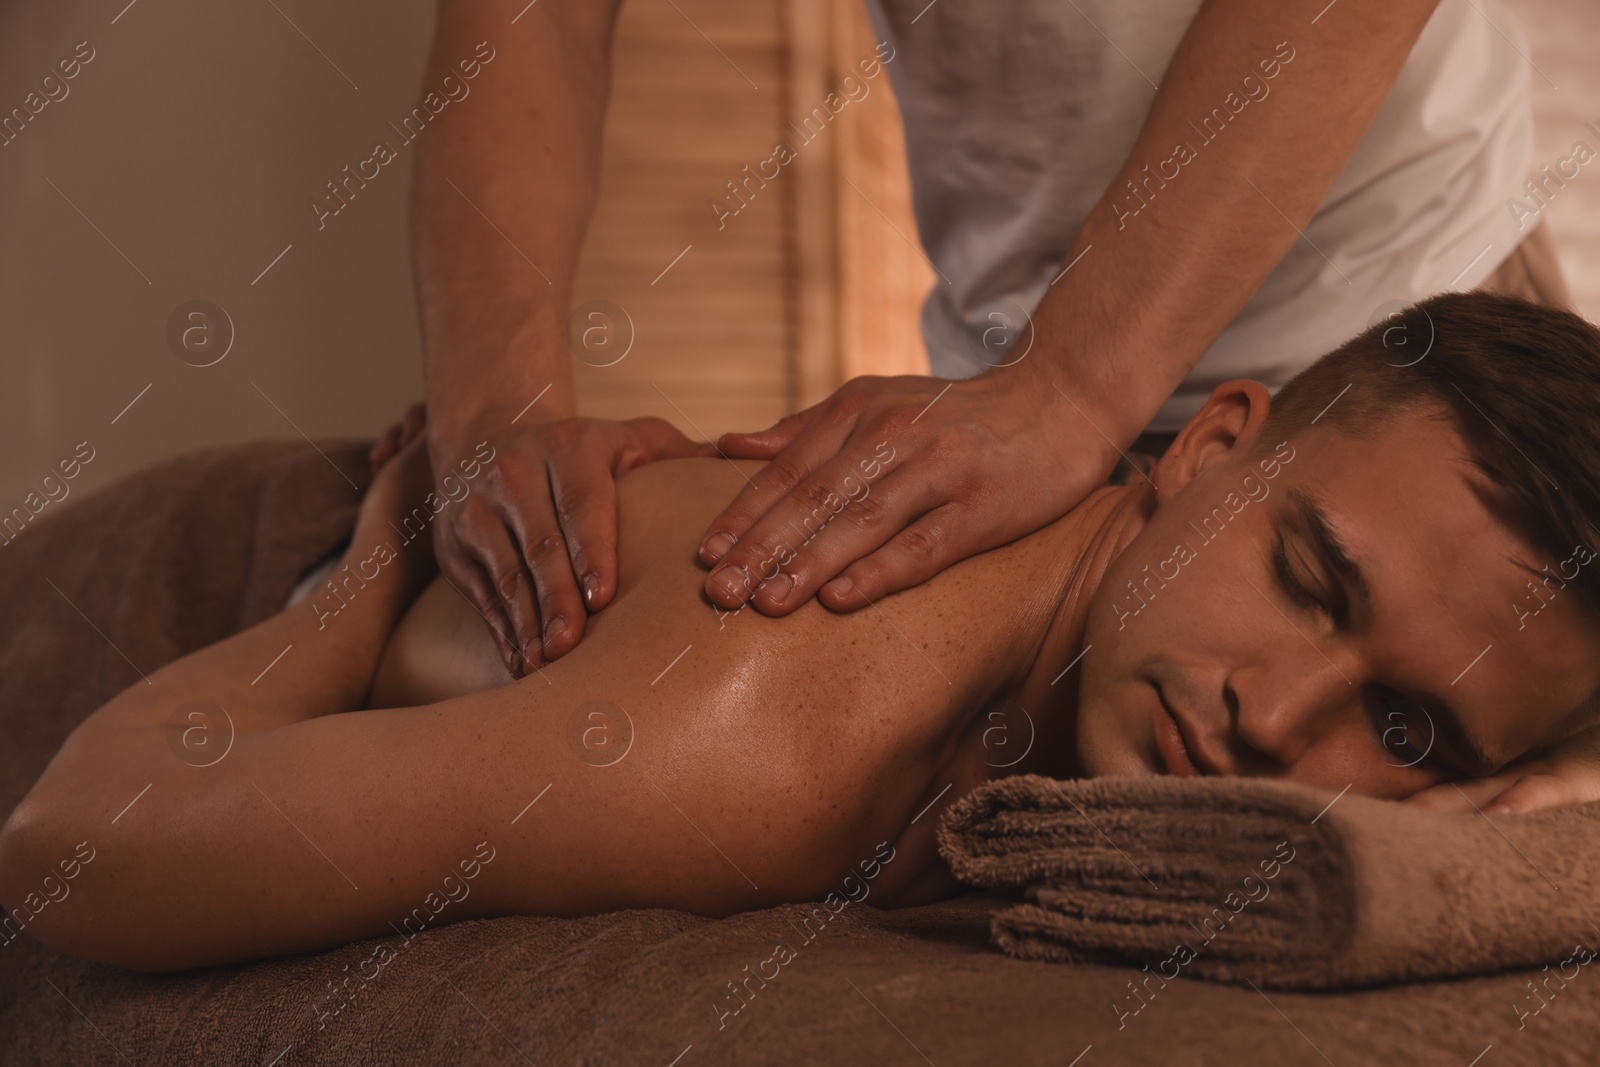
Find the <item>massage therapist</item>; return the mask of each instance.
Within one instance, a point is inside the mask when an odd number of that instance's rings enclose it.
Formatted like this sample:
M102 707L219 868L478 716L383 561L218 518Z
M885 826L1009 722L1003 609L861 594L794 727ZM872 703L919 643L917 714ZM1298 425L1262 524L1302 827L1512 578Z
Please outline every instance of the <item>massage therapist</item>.
M1523 236L1506 202L1519 194L1533 149L1523 34L1496 0L866 0L904 117L920 241L941 276L923 306L921 325L935 376L863 377L765 431L722 436L726 456L774 459L708 527L700 548L712 601L781 616L815 595L832 610L851 611L1059 518L1101 483L1134 441L1158 452L1219 381L1248 376L1275 387L1395 304L1476 285L1516 250ZM617 589L615 475L666 456L716 454L656 418L618 422L576 417L566 326L578 254L594 205L618 0L440 0L430 77L489 37L504 54L500 83L419 143L412 220L426 362L430 455L439 473L486 440L499 454L476 493L441 521L434 537L443 573L485 613L514 675L571 650ZM887 442L896 458L863 502L791 552L820 498Z

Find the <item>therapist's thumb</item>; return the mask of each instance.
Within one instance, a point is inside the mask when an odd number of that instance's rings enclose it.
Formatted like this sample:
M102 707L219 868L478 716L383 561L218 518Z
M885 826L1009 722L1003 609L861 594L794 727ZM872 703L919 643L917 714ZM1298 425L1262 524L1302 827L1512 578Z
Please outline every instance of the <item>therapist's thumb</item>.
M796 438L809 422L814 409L809 409L785 417L769 428L758 431L725 433L718 440L717 445L724 454L732 457L756 459L771 459L790 444Z

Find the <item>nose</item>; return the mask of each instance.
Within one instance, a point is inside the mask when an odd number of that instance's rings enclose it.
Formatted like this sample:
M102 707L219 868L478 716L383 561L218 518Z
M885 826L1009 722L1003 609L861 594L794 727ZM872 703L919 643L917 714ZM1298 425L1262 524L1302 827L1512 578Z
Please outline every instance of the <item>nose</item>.
M1356 687L1347 675L1320 655L1312 655L1314 663L1292 656L1270 668L1250 667L1234 670L1224 682L1224 696L1238 739L1245 747L1287 770L1303 758L1325 730L1331 729L1339 709L1349 704Z

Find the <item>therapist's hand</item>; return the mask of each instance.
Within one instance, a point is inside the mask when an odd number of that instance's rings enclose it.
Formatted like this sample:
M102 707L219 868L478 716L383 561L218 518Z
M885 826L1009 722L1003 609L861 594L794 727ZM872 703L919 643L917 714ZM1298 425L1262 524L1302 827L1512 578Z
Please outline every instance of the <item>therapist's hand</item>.
M443 575L477 608L491 628L508 671L516 677L575 648L582 636L588 612L603 609L617 589L617 506L614 479L634 467L665 458L717 455L714 445L690 440L664 419L649 417L620 421L573 417L455 438L473 445L430 443L435 477L441 482L465 462L482 464L465 498L444 508L434 531L435 552Z
M835 611L855 611L891 592L916 585L961 559L1025 535L1062 516L1105 480L1119 453L1094 427L1099 420L1081 397L1066 397L1044 376L1022 372L1020 366L957 382L920 376L854 378L825 400L760 432L725 434L717 444L729 456L772 460L709 526L699 547L701 561L713 565L704 587L711 600L730 611L748 601L764 614L785 615L814 595Z

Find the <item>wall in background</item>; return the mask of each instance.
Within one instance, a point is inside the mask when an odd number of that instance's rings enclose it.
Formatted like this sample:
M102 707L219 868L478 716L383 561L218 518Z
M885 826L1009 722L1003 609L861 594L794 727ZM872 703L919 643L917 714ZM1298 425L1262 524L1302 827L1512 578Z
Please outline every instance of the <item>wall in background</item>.
M1544 163L1553 167L1571 155L1575 141L1583 141L1600 153L1600 136L1585 126L1591 122L1600 128L1600 68L1593 56L1600 39L1600 5L1588 0L1513 0L1511 7L1526 30L1532 45L1528 68L1536 121L1535 171ZM1600 322L1600 159L1580 168L1578 177L1559 188L1539 215L1549 224L1575 305L1574 309L1593 322Z
M725 183L744 179L743 168L765 159L786 112L784 10L780 0L628 0L618 29L613 94L606 132L600 199L579 270L574 307L605 300L612 308L583 314L574 349L580 405L589 414L616 418L647 414L665 416L693 437L770 424L790 409L792 309L787 235L792 213L782 179L754 192L736 216L719 218L712 204L734 200Z
M299 2L211 4L201 0L106 0L60 5L34 0L0 8L0 108L10 109L83 40L93 51L59 102L50 103L0 155L0 287L0 509L5 510L78 442L88 440L97 454L73 488L77 491L197 445L262 437L368 434L420 393L421 379L404 218L409 148L321 230L308 204L344 166L358 163L415 102L433 17L430 0L329 5ZM179 305L203 298L224 310L233 327L232 349L213 367L188 366L168 347L167 323ZM474 91L487 91L499 71L490 64Z
M134 0L59 5L33 0L0 6L0 109L15 106L85 40L77 74L0 155L0 510L7 510L86 440L96 456L70 488L77 493L179 451L260 437L374 435L423 392L405 221L412 148L406 147L336 215L320 220L309 205L346 166L358 163L416 103L433 21L432 0L359 0L326 6L299 0ZM802 147L789 123L815 107L874 42L855 0L630 0L623 6L597 216L579 270L575 304L607 301L610 311L583 319L594 347L574 347L581 410L613 418L658 413L696 436L767 425L856 372L918 368L917 292L904 279L921 261L910 216L898 122L886 74ZM232 332L225 358L201 368L177 358L167 335L175 312L206 300L217 346ZM506 0L506 29L470 91L490 94L518 60L517 3ZM798 161L763 186L744 181L781 138L795 143ZM839 240L839 225L886 235L899 249L885 255L880 238ZM876 206L839 205L849 175ZM909 259L888 291L872 280Z

